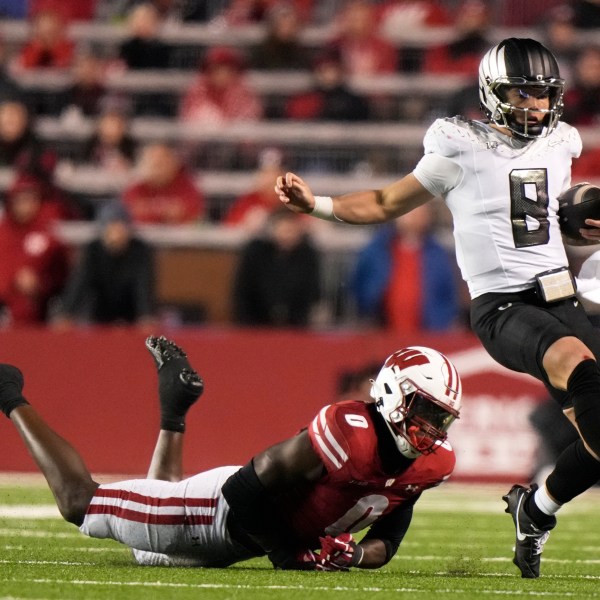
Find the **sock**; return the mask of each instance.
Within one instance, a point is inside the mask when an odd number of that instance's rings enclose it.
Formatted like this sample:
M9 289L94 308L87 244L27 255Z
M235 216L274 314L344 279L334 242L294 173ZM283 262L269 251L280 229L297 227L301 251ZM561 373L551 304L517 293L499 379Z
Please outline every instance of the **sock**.
M530 503L533 505L546 515L551 516L555 515L558 511L560 509L561 505L557 503L551 498L546 489L545 486L543 486L537 490L533 496L533 501Z
M586 449L582 440L578 439L566 448L559 456L554 469L547 478L545 485L549 495L558 503L562 505L593 486L600 480L600 463Z
M525 511L539 529L544 530L551 530L556 524L556 519L554 514L548 514L540 508L536 501L537 500L536 495L541 491L538 489L526 499L524 507Z

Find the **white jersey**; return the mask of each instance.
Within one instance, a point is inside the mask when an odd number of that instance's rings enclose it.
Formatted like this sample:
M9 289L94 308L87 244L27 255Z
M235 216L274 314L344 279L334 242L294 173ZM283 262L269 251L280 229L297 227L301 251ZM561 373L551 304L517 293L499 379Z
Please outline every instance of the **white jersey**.
M546 137L526 142L505 135L485 123L455 117L435 120L424 137L425 155L414 171L415 176L431 192L444 198L453 216L457 260L472 298L488 292L516 292L532 287L535 275L544 271L568 265L557 216L559 194L570 186L572 158L581 153L581 139L576 129L562 122ZM444 160L450 168L438 169Z

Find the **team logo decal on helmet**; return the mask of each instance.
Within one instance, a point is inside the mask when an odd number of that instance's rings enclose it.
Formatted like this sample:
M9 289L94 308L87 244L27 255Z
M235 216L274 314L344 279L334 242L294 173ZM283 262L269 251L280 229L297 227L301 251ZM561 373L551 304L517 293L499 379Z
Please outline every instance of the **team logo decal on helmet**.
M498 125L508 128L517 136L529 139L547 136L555 127L562 114L564 81L560 76L558 64L552 52L540 43L531 39L508 38L490 49L482 58L479 68L479 94L481 105L488 119ZM524 108L515 106L507 99L507 90L515 87L520 97L549 98L549 108ZM530 117L532 112L541 113L545 116L541 122L532 121Z
M462 385L456 368L443 354L426 347L415 346L402 349L389 356L372 384L371 395L375 400L377 409L383 417L394 438L401 453L410 458L429 453L446 439L448 429L454 420L459 417L462 393Z

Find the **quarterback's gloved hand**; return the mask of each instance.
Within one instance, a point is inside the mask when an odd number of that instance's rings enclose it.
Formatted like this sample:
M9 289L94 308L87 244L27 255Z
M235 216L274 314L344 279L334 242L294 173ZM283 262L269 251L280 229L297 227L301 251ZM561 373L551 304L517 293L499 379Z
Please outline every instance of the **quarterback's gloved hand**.
M349 570L350 567L358 565L362 559L364 551L353 539L352 535L348 533L342 533L336 537L328 536L319 538L321 545L321 550L318 556L317 570L330 571Z

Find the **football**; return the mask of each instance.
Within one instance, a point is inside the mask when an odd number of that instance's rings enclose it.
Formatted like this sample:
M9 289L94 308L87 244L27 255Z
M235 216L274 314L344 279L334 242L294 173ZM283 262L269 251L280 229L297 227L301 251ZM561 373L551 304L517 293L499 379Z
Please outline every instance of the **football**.
M600 188L587 182L583 182L573 186L566 190L558 197L559 205L558 213L560 228L566 242L572 245L584 245L597 243L585 239L580 235L579 228L586 228L585 219L600 219Z

